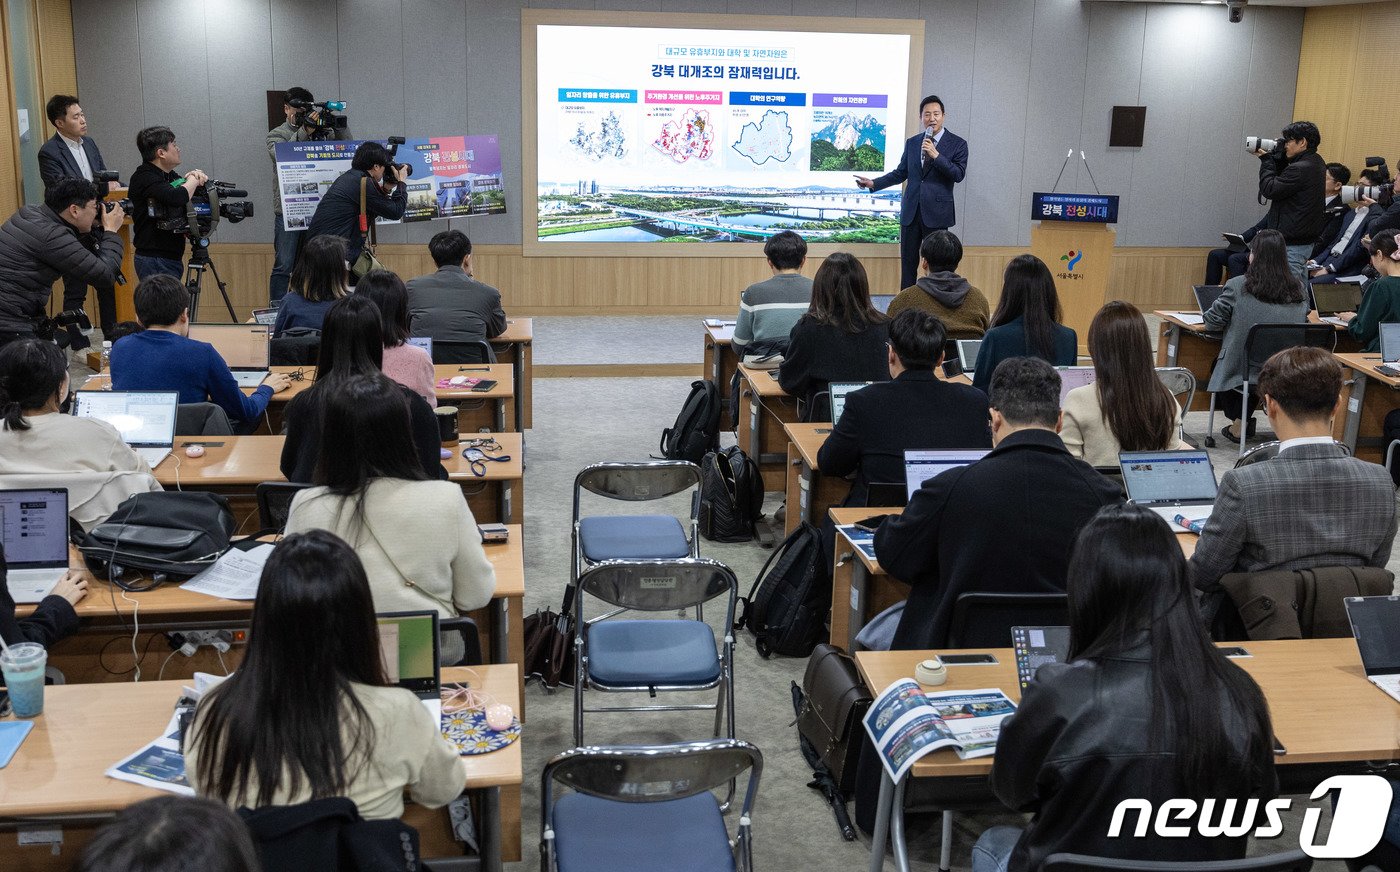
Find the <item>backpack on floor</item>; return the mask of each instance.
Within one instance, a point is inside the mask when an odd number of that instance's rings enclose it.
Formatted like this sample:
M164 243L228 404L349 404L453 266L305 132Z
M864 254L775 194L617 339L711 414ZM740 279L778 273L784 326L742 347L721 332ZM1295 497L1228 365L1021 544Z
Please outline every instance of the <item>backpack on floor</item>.
M660 443L661 457L672 460L685 460L697 465L701 463L707 451L718 449L719 422L721 405L717 384L708 380L697 380L691 384L691 391L680 412L673 427L663 430Z
M809 656L826 631L825 619L831 605L831 586L826 563L822 556L822 541L819 529L808 522L804 522L778 546L760 571L747 597L742 598L735 630L748 628L754 634L758 653L765 659L775 653L788 656Z
M736 446L707 453L701 464L701 483L698 527L700 535L709 541L728 542L745 542L755 537L756 523L761 517L764 494L762 478L757 464Z

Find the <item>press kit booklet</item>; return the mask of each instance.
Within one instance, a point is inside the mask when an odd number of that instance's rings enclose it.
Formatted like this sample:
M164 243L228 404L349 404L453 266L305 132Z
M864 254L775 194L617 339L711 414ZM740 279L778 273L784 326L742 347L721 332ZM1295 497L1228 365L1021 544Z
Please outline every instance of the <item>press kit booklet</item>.
M921 757L941 748L953 748L962 760L994 754L1002 720L1015 712L1016 705L999 689L983 689L926 693L914 679L901 679L888 687L874 700L863 721L886 770L894 781L900 781Z

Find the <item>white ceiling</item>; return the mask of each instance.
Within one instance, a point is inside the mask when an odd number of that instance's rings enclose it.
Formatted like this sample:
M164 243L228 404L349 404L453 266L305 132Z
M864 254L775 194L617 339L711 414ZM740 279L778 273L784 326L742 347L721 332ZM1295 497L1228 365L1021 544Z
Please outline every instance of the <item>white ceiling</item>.
M1301 7L1347 5L1356 5L1359 0L1248 0L1249 6L1278 6ZM1084 2L1139 2L1199 4L1201 0L1084 0Z

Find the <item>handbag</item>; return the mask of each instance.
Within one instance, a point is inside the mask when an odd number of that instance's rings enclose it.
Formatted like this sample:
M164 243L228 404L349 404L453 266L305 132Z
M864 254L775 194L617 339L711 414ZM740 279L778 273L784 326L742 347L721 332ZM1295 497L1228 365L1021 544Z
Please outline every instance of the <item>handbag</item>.
M857 763L860 755L858 737L861 721L872 702L872 697L858 673L854 660L841 649L826 643L819 643L809 658L802 685L804 701L797 715L797 727L801 738L810 744L842 795L851 796L855 788Z
M524 660L522 667L526 680L537 678L545 688L552 690L560 685L573 686L576 663L575 647L576 631L572 608L575 589L571 584L565 590L560 612L555 612L549 609L538 610L523 620Z
M192 577L212 565L228 550L234 529L233 516L225 496L204 492L179 492L159 491L135 494L123 501L112 515L83 536L77 545L90 571L100 578L109 578L126 589L137 590L120 580L126 569L153 573L150 586L160 583L167 576Z
M368 214L367 205L367 190L368 176L360 178L360 208L359 225L362 236L362 248L351 268L351 273L356 281L363 278L369 271L385 268L375 255L374 250L377 240L375 230L375 223Z

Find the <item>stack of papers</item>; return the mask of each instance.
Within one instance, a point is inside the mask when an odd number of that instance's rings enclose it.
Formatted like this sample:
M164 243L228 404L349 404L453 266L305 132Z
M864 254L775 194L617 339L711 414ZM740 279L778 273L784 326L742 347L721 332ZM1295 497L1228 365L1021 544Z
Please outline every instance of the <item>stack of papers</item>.
M1177 312L1173 315L1180 321L1189 325L1204 325L1203 315L1197 313Z
M230 550L211 566L181 585L181 589L229 600L255 600L263 567L275 547L270 543L260 545L248 551Z

